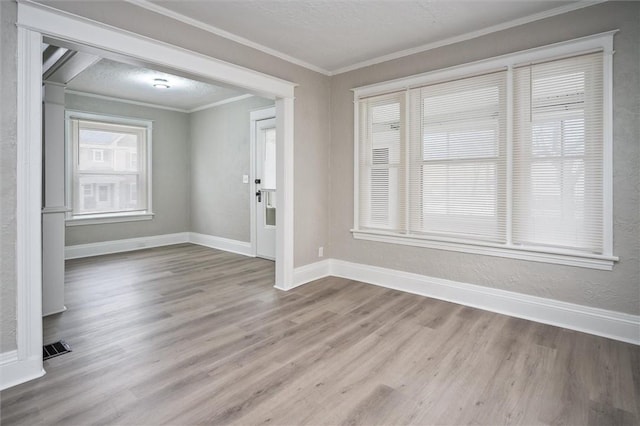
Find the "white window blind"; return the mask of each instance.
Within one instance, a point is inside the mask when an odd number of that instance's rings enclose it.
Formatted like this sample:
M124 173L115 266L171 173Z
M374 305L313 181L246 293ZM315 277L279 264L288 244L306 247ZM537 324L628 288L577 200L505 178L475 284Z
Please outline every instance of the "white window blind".
M409 118L410 126L410 215L410 232L414 234L431 234L469 238L500 242L505 242L506 213L506 71L461 79L411 90L409 94L410 104Z
M404 119L405 101L404 92L360 100L359 133L360 137L359 154L359 179L361 186L359 203L360 207L359 216L360 226L367 229L379 229L398 232L405 232L405 180Z
M514 69L513 240L514 244L567 248L596 253L603 253L603 53L595 53L577 57L520 67Z

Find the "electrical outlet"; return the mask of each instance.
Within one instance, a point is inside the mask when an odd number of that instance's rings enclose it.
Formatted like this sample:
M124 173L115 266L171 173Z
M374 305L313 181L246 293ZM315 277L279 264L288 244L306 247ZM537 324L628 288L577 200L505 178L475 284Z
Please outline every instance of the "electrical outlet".
M322 252L324 252L324 248L323 247L319 247L318 250L318 257L323 257L324 253Z

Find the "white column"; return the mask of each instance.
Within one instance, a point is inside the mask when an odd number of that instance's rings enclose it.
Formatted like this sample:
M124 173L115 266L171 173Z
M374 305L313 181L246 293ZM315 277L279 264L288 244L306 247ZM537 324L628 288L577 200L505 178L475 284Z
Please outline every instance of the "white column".
M64 279L65 215L67 209L65 202L65 125L64 86L49 83L45 83L44 91L43 122L44 176L42 221L43 231L43 278L43 299L42 314L46 316L66 310L64 303Z

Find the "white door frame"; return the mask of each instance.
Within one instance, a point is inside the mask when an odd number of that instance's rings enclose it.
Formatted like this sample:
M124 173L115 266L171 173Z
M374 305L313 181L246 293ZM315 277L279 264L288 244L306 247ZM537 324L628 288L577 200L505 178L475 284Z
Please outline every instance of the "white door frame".
M254 257L257 256L257 231L255 194L257 190L257 187L255 183L256 175L256 150L257 144L256 133L257 127L256 122L262 120L276 117L276 107L269 107L263 109L255 110L250 112L250 196L250 213L251 217L250 224L250 230L251 234L250 238L251 248L251 252Z
M292 288L293 272L293 203L294 83L222 61L197 53L37 4L20 2L18 6L17 145L17 195L16 288L17 294L16 317L17 350L0 355L0 389L7 388L43 375L42 344L41 207L42 181L41 96L42 74L41 43L43 35L120 54L241 87L252 93L271 98L276 101L278 162L277 185L282 190L277 193L280 225L277 229L275 287L284 290Z

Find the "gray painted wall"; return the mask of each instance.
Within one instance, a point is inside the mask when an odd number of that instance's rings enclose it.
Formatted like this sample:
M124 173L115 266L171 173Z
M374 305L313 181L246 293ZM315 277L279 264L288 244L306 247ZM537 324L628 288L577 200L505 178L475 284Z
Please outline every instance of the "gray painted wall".
M16 55L17 43L17 31L15 25L17 13L17 5L13 2L0 1L0 121L0 256L0 353L16 349L16 270L15 266L16 216L16 137L17 125L16 121L17 101L17 59Z
M294 263L296 267L317 261L317 247L322 246L327 247L329 208L329 148L331 136L330 119L330 78L259 51L124 2L64 1L44 1L50 6L181 47L290 81L298 84L295 91L294 165ZM325 249L325 257L332 255Z
M129 238L149 236L189 231L190 195L188 190L190 177L189 166L189 144L190 130L188 114L178 112L68 94L64 96L66 109L153 120L152 159L152 193L154 218L152 220L94 225L71 226L66 228L66 245L73 245Z
M250 185L242 183L242 174L250 175L250 111L275 104L272 100L256 97L252 97L247 99L196 112L189 114L191 127L191 226L190 231L246 242L250 242Z
M602 4L463 42L332 77L332 111L330 252L333 257L341 259L507 290L633 314L640 314L640 222L639 218L640 164L639 94L640 78L640 2L620 3ZM352 88L473 61L534 47L606 31L620 29L614 40L614 231L614 254L620 257L620 261L611 272L485 256L355 240L349 231L353 224L353 101Z

